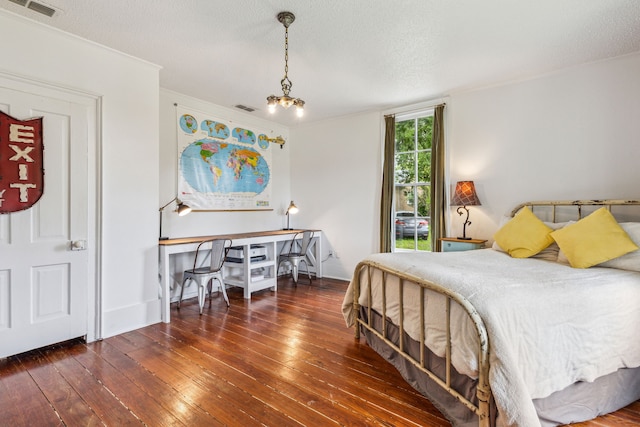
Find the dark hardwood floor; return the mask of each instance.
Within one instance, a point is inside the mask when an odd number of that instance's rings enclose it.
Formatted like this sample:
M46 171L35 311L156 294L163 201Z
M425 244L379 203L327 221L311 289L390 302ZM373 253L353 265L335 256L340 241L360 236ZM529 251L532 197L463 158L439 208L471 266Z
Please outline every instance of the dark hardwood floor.
M0 426L182 425L277 426L313 426L336 425L359 426L446 426L450 425L429 401L413 390L395 370L362 341L355 342L352 329L346 329L340 310L346 282L328 279L315 280L312 285L301 283L296 288L288 278L280 281L278 292L265 291L254 294L251 301L244 300L240 289L229 289L231 306L228 310L218 293L199 317L196 299L185 301L179 311L172 305L172 323L157 324L91 344L68 343L0 360ZM623 426L640 425L640 401L628 407L579 426Z

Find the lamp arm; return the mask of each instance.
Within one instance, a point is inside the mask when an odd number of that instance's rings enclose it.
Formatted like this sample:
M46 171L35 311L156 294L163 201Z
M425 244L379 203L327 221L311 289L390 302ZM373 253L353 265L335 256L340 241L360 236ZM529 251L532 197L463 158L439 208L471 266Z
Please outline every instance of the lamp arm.
M161 212L170 204L174 201L175 201L179 198L176 196L163 206L159 208L160 213Z

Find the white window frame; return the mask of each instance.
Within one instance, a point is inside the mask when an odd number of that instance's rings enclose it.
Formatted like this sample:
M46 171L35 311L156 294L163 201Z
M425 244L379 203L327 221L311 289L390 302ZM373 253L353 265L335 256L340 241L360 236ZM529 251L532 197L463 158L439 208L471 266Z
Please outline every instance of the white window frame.
M432 152L432 148L426 149L418 149L417 138L418 134L417 129L418 118L433 117L435 113L434 107L422 110L416 111L409 113L396 115L395 120L396 123L410 120L415 120L415 129L414 150L400 153L413 153L415 158L414 167L414 175L415 179L412 183L406 183L400 184L395 181L396 174L395 173L396 157L397 153L394 145L394 186L392 208L392 222L393 226L391 232L392 252L425 252L422 250L418 249L419 237L418 239L417 227L414 232L414 249L396 248L396 235L395 231L396 225L396 188L399 186L412 187L415 195L417 192L416 187L423 186L428 186L430 191L432 191L431 182L421 182L415 181L419 177L418 158L418 153L425 152ZM413 206L414 216L417 216L417 202ZM431 246L428 251L433 251L433 242Z

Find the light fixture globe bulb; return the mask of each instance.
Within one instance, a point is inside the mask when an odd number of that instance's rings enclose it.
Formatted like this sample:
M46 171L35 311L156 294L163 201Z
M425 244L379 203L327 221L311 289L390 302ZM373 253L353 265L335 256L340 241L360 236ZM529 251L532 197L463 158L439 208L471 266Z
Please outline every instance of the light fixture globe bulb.
M279 102L281 106L287 109L294 104L294 99L285 95L281 97Z
M275 114L276 107L278 103L278 97L272 95L268 97L267 98L267 107L269 112L273 114L274 112Z

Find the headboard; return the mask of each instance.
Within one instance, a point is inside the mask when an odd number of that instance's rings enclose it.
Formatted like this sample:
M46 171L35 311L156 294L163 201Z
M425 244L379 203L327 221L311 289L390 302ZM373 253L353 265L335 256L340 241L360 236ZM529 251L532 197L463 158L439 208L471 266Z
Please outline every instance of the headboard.
M620 221L640 221L640 200L604 199L605 200L541 201L535 201L522 203L514 208L511 213L511 218L523 207L527 206L542 220L553 222L558 222L572 220L578 220L597 209L604 206Z

